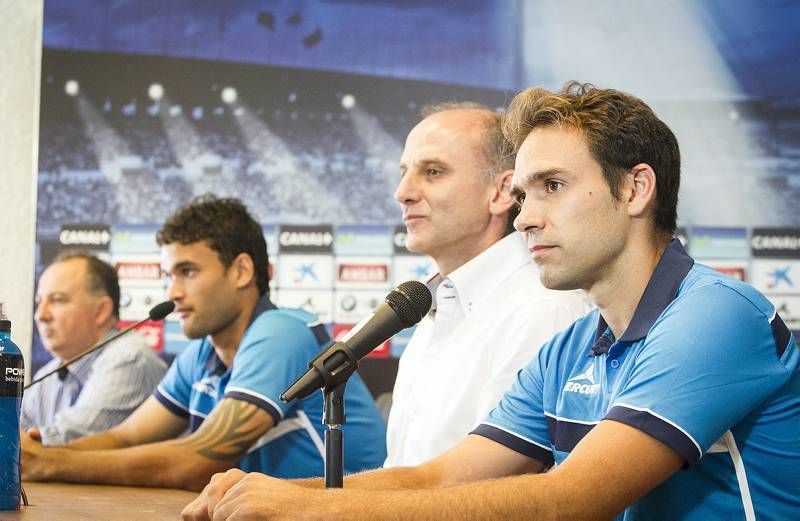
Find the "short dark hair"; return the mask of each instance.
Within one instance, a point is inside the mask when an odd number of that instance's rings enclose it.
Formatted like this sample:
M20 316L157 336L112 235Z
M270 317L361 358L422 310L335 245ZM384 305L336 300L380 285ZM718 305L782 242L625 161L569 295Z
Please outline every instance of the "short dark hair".
M654 212L654 225L657 230L673 236L676 228L678 197L680 182L680 153L677 139L667 125L657 117L650 107L637 97L612 89L599 89L592 85L570 81L558 92L552 92L540 87L530 88L518 94L512 101L504 118L503 130L516 152L533 129L543 127L563 127L577 129L583 133L593 157L600 165L612 195L619 200L621 185L626 174L638 163L647 163L656 172L656 192Z
M481 169L483 175L486 181L490 182L499 174L505 171L514 169L516 153L513 146L504 136L502 126L502 117L500 113L483 104L475 102L466 102L448 101L424 106L419 113L423 119L441 112L457 110L477 110L485 113L486 117L484 134L482 138L482 151L485 161ZM506 235L515 231L513 223L517 213L515 205L509 209L506 230Z
M111 298L113 306L113 316L119 319L120 299L120 290L118 278L116 271L111 265L86 251L70 249L60 252L53 261L53 264L68 261L74 259L81 259L86 261L86 286L88 291L93 294L103 296L107 296Z
M255 277L259 295L263 296L269 292L268 257L266 242L264 238L262 228L248 212L244 204L236 198L218 198L210 193L196 198L188 205L181 208L171 215L156 235L156 240L159 246L176 242L184 245L206 240L209 247L217 253L222 264L227 268L239 254L245 253L251 257L254 265Z

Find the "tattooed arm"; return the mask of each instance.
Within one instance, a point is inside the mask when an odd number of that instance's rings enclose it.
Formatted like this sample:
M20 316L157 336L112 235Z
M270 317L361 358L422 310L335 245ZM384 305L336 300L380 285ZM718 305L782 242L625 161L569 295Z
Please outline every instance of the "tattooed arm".
M67 447L46 448L26 437L23 441L23 479L35 481L59 481L182 488L200 491L214 473L229 469L237 463L255 441L275 424L271 416L255 405L231 398L223 399L194 434L175 440L165 440L180 433L186 426L185 420L178 420L157 401L151 398L125 422L118 427L106 433L85 438Z

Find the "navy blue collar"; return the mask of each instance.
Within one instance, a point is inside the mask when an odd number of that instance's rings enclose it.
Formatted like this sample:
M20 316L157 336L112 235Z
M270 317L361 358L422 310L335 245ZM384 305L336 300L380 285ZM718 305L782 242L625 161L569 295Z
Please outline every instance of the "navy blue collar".
M673 239L662 255L639 302L629 325L620 338L620 342L632 342L645 338L655 322L665 309L676 297L678 289L695 262L686 252L678 239ZM595 339L590 355L596 355L607 353L612 343L609 337L603 334L609 329L604 318L600 315L596 332Z
M221 375L225 373L228 369L218 356L212 344L211 349L206 365L206 370L214 374ZM251 317L249 325L251 325L262 313L279 308L269 299L269 295L267 293L259 299ZM207 337L204 341L211 342Z

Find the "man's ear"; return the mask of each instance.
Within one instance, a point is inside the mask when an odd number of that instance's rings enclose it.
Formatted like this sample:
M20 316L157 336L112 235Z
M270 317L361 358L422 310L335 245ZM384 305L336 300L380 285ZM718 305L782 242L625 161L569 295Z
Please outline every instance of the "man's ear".
M491 215L501 215L507 212L514 204L514 200L511 194L511 186L514 169L509 169L496 175L492 181L493 189L489 208Z
M241 289L246 288L250 283L256 285L254 264L252 259L248 253L240 253L232 262L231 267L234 271L237 289Z
M99 327L106 323L113 315L113 302L110 296L105 295L96 299L95 311L94 316L95 325Z
M625 191L623 196L627 203L628 214L632 217L642 217L654 207L656 195L656 175L651 166L645 163L640 163L631 168L628 174L625 186Z

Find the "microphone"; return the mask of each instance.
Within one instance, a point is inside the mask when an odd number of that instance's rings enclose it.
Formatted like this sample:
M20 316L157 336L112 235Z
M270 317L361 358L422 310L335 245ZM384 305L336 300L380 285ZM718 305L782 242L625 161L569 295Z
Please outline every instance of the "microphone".
M393 289L375 310L358 324L341 340L331 345L309 363L309 369L280 396L281 400L288 403L295 399L303 399L322 387L328 389L345 382L358 366L358 361L382 343L403 329L415 325L429 312L432 302L432 296L426 285L417 281L406 281Z
M63 363L55 369L36 379L24 387L25 390L40 382L55 373L59 373L59 377L63 380L66 375L66 368L73 363L103 347L134 329L149 320L154 321L161 321L175 309L175 303L172 301L165 301L156 305L149 310L148 317L143 319L116 333L109 338L99 343L73 358Z

